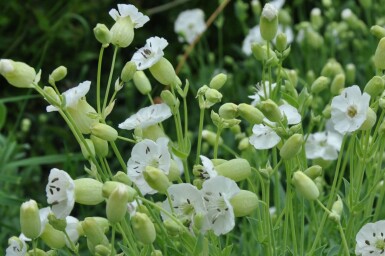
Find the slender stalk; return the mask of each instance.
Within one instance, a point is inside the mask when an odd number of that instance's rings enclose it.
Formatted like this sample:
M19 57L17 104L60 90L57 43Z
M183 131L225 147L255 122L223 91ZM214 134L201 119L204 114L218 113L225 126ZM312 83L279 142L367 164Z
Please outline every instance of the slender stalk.
M100 115L101 113L101 109L100 96L100 92L101 74L101 70L103 55L104 51L104 47L102 45L100 50L98 62L97 75L97 82L96 93L97 107L97 111Z
M110 72L109 76L106 90L104 100L102 109L102 113L104 113L108 99L108 97L110 89L113 73L116 60L117 50L118 52L119 47L115 47L114 50L112 61Z
M200 153L201 149L202 137L203 124L204 118L204 108L201 108L200 111L199 125L198 132L198 139L196 159L195 164L198 164L199 162Z

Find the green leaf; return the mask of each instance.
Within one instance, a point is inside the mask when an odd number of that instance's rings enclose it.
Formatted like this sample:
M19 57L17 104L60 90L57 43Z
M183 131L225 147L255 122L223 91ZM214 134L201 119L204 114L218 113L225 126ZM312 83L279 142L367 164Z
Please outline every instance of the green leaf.
M0 131L4 125L6 120L7 110L7 109L4 103L0 102Z
M288 102L289 104L298 109L299 107L297 99L296 99L292 96L286 93L282 92L282 98Z

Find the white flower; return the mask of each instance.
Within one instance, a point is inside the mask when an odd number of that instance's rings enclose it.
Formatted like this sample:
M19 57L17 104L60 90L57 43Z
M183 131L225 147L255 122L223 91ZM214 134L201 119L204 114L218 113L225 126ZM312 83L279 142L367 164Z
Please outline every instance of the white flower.
M256 26L250 29L248 34L244 40L242 46L242 51L248 56L249 56L253 53L252 52L251 48L253 43L263 43L264 41L262 38L259 25L256 25Z
M281 139L271 127L261 124L255 124L252 130L253 134L251 135L249 139L249 143L253 145L256 149L260 149L260 150L264 149L268 149L272 148L278 144Z
M79 234L78 227L79 229L79 220L76 218L71 216L67 216L66 218L66 222L67 224L65 230L68 235L68 236L73 244L76 244L78 240L80 235ZM66 245L69 248L71 248L70 244L67 237L65 237Z
M364 122L366 118L367 111L369 107L370 96L365 92L362 95L360 88L356 85L347 88L342 91L341 95L336 96L332 99L331 108L331 119L334 124L334 128L339 132L343 134L350 132L357 131Z
M345 10L344 8L342 12L341 13L341 18L344 20L348 19L349 17L353 16L353 11L352 13L351 9L347 8Z
M118 10L114 9L114 8L109 11L109 15L116 21L117 19L126 17L130 17L130 18L134 25L134 28L139 28L149 21L149 17L145 15L144 15L140 12L138 10L134 5L129 4L118 4Z
M273 5L277 10L281 9L285 3L285 0L272 0L274 1L270 1L269 4Z
M8 241L9 246L7 247L5 256L22 256L26 255L27 249L27 245L24 240L20 237L19 238L15 237L11 237Z
M177 18L174 25L174 30L179 36L178 38L181 43L185 41L191 44L201 33L205 31L206 27L204 16L204 12L200 9L196 9L186 10L180 13Z
M211 228L217 236L227 233L233 229L235 225L235 218L233 208L230 203L230 199L237 194L240 190L237 184L232 180L223 176L217 176L213 178L208 180L207 180L202 184L202 188L201 192L206 206L207 211L207 215Z
M338 158L338 152L342 143L342 140L340 135L334 132L322 131L324 132L318 132L310 134L305 144L306 155L308 159L314 159L321 158L325 160L334 160Z
M171 157L167 146L168 142L168 138L162 137L155 142L149 139L145 139L134 146L131 153L131 157L128 161L127 166L127 173L130 178L136 185L140 190L143 195L148 194L153 194L157 192L157 191L150 187L145 180L143 174L147 166L155 167L163 171L167 175L169 172L171 160Z
M162 204L162 208L166 210L167 212L172 213L188 227L193 227L194 223L194 217L198 214L206 215L206 210L202 196L199 190L194 186L185 182L180 184L172 184L167 190L170 198L173 210L171 210L169 200L165 200ZM165 220L169 219L169 216L161 211L162 218ZM207 223L205 223L203 228L207 228Z
M356 255L368 256L381 255L385 255L385 220L381 220L374 223L368 223L362 227L359 231L356 236L356 246L355 251Z
M209 179L217 176L217 172L214 167L214 165L210 159L202 155L200 155L200 156L202 163L203 167L202 169L201 178L205 179Z
M255 85L256 89L256 91L254 95L249 96L249 98L253 99L252 103L250 104L253 106L255 106L260 102L269 98L270 96L270 87L272 91L276 87L276 83L272 83L269 87L269 81L265 81L264 85L261 85L264 83L258 83Z
M46 187L47 202L52 205L52 211L58 219L62 219L66 218L71 212L74 206L75 200L74 190L75 188L74 182L70 176L64 171L56 168L52 168L48 179L48 183Z
M168 44L167 40L163 38L157 37L151 37L146 40L146 45L135 52L131 60L132 61L136 64L137 68L137 70L143 70L149 68L159 61L163 56L164 54L163 50Z
M140 128L144 129L145 128L156 124L162 122L168 118L172 115L170 107L164 103L160 103L162 104L157 104L146 107L141 109L135 114L131 116L118 126L121 129L131 130L133 129Z
M127 210L131 218L132 217L136 214L136 213L138 206L142 203L141 200L136 201L138 200L134 200L133 202L129 202L127 205ZM139 201L139 205L138 202L138 201Z
M261 15L268 20L271 21L277 17L278 15L278 10L274 5L270 3L266 3L263 8L262 13Z
M297 124L301 122L301 116L296 108L292 106L289 104L285 103L278 107L281 111L282 115L286 116L287 120L289 125Z

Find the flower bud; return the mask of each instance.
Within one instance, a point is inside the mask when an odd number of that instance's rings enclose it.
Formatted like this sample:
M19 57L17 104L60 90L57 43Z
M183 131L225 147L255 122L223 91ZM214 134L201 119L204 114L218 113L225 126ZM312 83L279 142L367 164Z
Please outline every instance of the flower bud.
M107 156L108 154L108 150L109 150L108 146L108 142L105 140L99 138L93 135L91 135L90 138L93 144L95 151L96 155L103 158Z
M67 227L67 223L66 219L60 219L56 217L54 213L49 213L47 219L48 217L48 222L53 228L57 230L62 231L64 232L66 227Z
M175 181L179 179L181 175L181 173L177 164L175 160L173 159L171 159L169 173L167 175L169 181L171 182Z
M236 104L232 103L224 103L219 109L219 113L220 117L224 118L225 119L232 119L237 117L238 115L238 107Z
M221 73L212 78L212 80L210 82L209 87L213 89L220 90L226 82L227 80L227 75L223 73Z
M26 255L29 256L31 255L36 256L48 256L48 253L38 248L34 248L34 249L29 250Z
M112 178L113 181L116 181L124 184L130 186L132 185L132 182L126 173L121 171L118 171Z
M272 67L273 66L278 63L278 59L276 54L270 47L269 54L267 54L267 47L266 45L262 45L255 43L251 45L251 47L253 55L257 60L262 61L267 61L271 62Z
M111 38L110 42L114 45L118 47L124 48L129 46L133 40L134 36L134 25L129 16L125 16L127 17L118 17L115 23L110 30Z
M206 90L205 94L206 100L212 104L214 104L220 102L222 98L222 95L218 90L210 88Z
M356 68L354 64L350 63L348 64L347 64L345 69L346 71L346 80L347 84L354 84L355 80L356 72Z
M32 83L34 82L36 75L36 73L34 69L26 64L22 62L16 62L12 60L8 59L0 59L0 74L6 79L8 83L16 87L21 88L31 88L33 87Z
M364 89L364 92L368 93L371 97L372 98L374 98L381 94L384 90L385 84L383 79L379 76L374 76L366 85Z
M170 219L166 219L163 223L164 227L166 228L167 232L170 236L175 236L179 235L183 233L183 227L179 224L174 221L175 220Z
M43 90L45 94L45 98L54 106L59 107L61 105L59 96L53 88L49 86L44 86Z
M249 163L247 160L240 158L236 158L238 159L233 159L225 162L216 166L215 169L218 173L219 174L226 177L231 179L237 182L245 179L250 176L251 172L251 168Z
M324 76L320 76L312 83L311 87L311 91L313 94L317 94L321 92L322 91L327 88L330 82L330 80L329 78Z
M59 81L65 78L67 74L67 68L63 66L60 66L54 70L49 76L49 82L51 85L58 81Z
M281 32L281 33L278 34L276 38L276 48L279 52L283 52L287 47L287 38L286 34L285 34Z
M374 59L374 63L376 68L382 70L384 70L385 68L385 38L382 38L379 43L375 52ZM0 66L0 72L1 70L1 64Z
M322 175L322 167L318 165L314 165L310 167L305 170L304 173L305 174L310 178L313 180L318 177Z
M133 188L129 186L123 184L123 183L115 181L106 181L103 185L102 190L102 194L104 198L109 198L114 190L116 190L119 186L123 185L125 186L125 190L127 194L128 202L132 202L135 198L137 195L137 191Z
M321 10L318 8L313 8L311 11L310 18L311 26L312 24L313 28L317 30L322 27L323 23L323 19L321 15Z
M95 148L93 144L92 140L88 139L85 139L85 144L86 142L87 146L83 143L80 144L81 150L82 153L84 158L88 160L89 159L92 157L95 157Z
M331 106L329 103L328 106L327 104L322 112L322 114L326 119L330 119L331 115Z
M58 230L54 228L48 223L45 226L44 230L40 237L50 248L55 249L59 249L65 246L66 245L65 240L65 234L61 231Z
M146 127L142 130L141 131L141 136L137 136L139 137L146 138L155 141L159 138L162 137L166 137L166 136L163 129L157 124ZM139 129L135 129L134 133L135 135L139 135L139 132L138 134L140 127Z
M202 133L202 138L206 141L207 141L209 145L214 146L215 146L216 142L216 133L213 132L208 130L203 130ZM220 146L223 142L223 140L220 136L219 140L219 144Z
M110 246L102 245L103 244L99 244L94 247L94 252L95 256L109 256L111 255L111 251Z
M239 115L251 124L261 124L264 118L265 117L261 111L253 106L252 106L248 104L242 103L238 105L238 111Z
M22 132L26 133L29 132L31 125L31 120L28 118L23 118L21 122L21 128Z
M365 121L363 123L359 129L362 130L368 130L372 128L375 125L376 121L376 114L373 110L373 109L369 107L367 112Z
M149 80L143 71L136 71L133 76L133 81L135 86L139 91L141 94L145 95L151 92L152 89L151 84Z
M378 25L375 25L370 28L370 31L373 35L379 39L383 39L381 38L385 37L385 28Z
M123 68L121 72L121 79L123 82L127 82L131 80L135 75L136 71L137 73L137 68L135 62L131 61L128 61ZM138 90L143 94L147 94L148 92L147 93L143 93L139 88ZM150 90L148 91L151 91L151 87L150 85Z
M97 41L101 43L104 48L108 47L110 42L111 42L111 34L109 30L106 26L106 25L98 23L93 30L95 37L97 40Z
M116 140L118 136L118 132L113 128L110 126L106 124L100 123L98 123L94 125L91 130L92 135L93 135L99 138L109 141L114 141Z
M144 178L150 187L156 190L160 193L164 194L167 190L167 188L171 185L166 174L161 170L157 168L148 165L143 173Z
M343 203L340 197L338 196L337 200L333 203L332 209L330 215L329 213L329 218L334 221L337 222L341 221L340 220L343 209Z
M176 113L179 108L180 102L169 90L163 90L160 95L162 99L170 108L172 113Z
M90 178L82 178L74 180L75 188L75 202L85 205L96 205L104 201L104 199L102 195L102 190L103 184L100 182L94 179Z
M159 61L149 68L150 71L154 78L160 83L164 85L171 86L176 83L177 79L177 77L174 69L172 65L166 58L162 57Z
M235 217L241 217L249 215L257 208L259 200L256 194L250 191L246 190L240 190L237 194L230 199L230 202L233 207Z
M81 225L85 235L90 242L95 246L100 244L101 245L109 246L109 242L101 227L99 225L97 221L93 218L86 217L88 218L85 218Z
M156 250L152 251L150 256L163 256L162 252L159 250Z
M25 202L21 205L20 212L20 220L21 232L27 237L31 239L35 239L35 238L39 237L41 229L41 223L39 213L39 209L37 205L36 201L32 200Z
M333 80L330 87L331 93L334 95L338 95L343 88L344 88L345 84L345 75L344 73L340 73L336 75Z
M84 134L88 134L92 132L91 131L92 126L99 122L98 121L98 120L93 117L90 116L91 113L95 113L96 115L96 111L86 100L82 99L78 101L76 108L67 108L67 110L72 117L77 127L80 131L80 132Z
M303 136L302 134L294 134L284 143L280 151L280 155L284 160L288 160L294 157L300 152L302 145L304 141Z
M108 199L106 205L106 211L107 219L112 223L117 223L123 219L127 211L127 205L129 197L128 193L127 186L123 184L120 184L113 190Z
M334 78L334 76L338 74L343 73L343 69L340 63L338 62L334 59L330 59L325 65L322 70L321 73L322 76L325 76L330 78Z
M266 118L273 122L278 122L282 120L282 115L281 111L275 102L270 99L264 101L262 101L260 105L260 109Z
M296 171L293 175L292 179L292 183L295 187L298 192L307 199L310 200L315 200L317 199L319 195L319 191L316 185L313 180L306 175L301 171Z
M264 7L260 18L260 30L262 38L267 41L271 41L275 36L277 32L278 28L278 12L276 8L271 4L267 3Z
M131 222L134 234L137 240L142 243L146 245L152 244L155 240L156 236L155 226L147 215L143 213L138 212L132 217Z
M238 145L238 149L241 151L248 149L250 145L249 140L249 139L250 138L246 137L242 139L241 139Z

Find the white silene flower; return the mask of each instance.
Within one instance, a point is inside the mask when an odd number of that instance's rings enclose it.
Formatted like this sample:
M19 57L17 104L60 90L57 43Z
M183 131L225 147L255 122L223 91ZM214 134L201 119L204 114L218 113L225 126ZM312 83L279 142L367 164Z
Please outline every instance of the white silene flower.
M260 102L269 98L270 96L270 87L273 91L276 86L276 83L272 83L271 86L269 86L269 81L265 81L264 86L262 82L255 85L256 89L256 91L254 95L250 95L249 98L253 100L251 104L253 106L255 106Z
M217 176L217 171L215 170L213 162L208 158L202 155L200 155L200 156L202 163L202 171L200 175L202 179L209 179Z
M74 206L75 200L74 190L75 188L74 182L67 172L60 170L56 168L52 168L50 172L46 189L47 200L48 204L52 204L52 211L58 219L62 219L66 218L71 212Z
M206 210L202 195L198 189L194 186L185 182L180 184L172 184L167 190L169 195L173 210L171 210L169 200L165 200L162 204L162 208L170 213L174 213L177 218L182 221L184 225L191 228L194 224L194 218L197 214L206 215ZM164 221L170 218L169 216L161 211L161 214ZM202 228L207 228L207 224L206 222Z
M160 103L162 104L157 104L146 107L141 109L135 114L131 116L118 126L120 129L133 130L131 129L141 128L143 129L156 124L162 122L168 118L172 115L170 107L164 103Z
M250 29L248 34L245 38L242 44L242 51L248 56L250 56L252 53L252 49L251 51L252 44L257 43L257 44L265 42L264 41L262 38L260 31L260 27L261 26L257 25L256 26Z
M359 129L366 119L367 111L369 107L370 96L365 91L362 95L360 88L356 85L347 88L342 91L341 95L337 96L332 99L331 108L331 119L334 124L334 129L342 134L353 132Z
M368 256L381 255L385 255L385 220L381 220L374 223L368 223L362 227L359 231L356 236L356 246L355 251L356 255Z
M202 189L201 191L207 211L207 215L210 227L214 232L218 236L222 234L226 234L234 228L235 224L235 217L234 213L233 208L230 202L230 199L237 194L240 190L237 184L232 180L223 176L218 176L205 181L202 185Z
M174 30L179 36L178 38L180 42L186 42L190 44L195 40L197 36L204 32L206 28L204 17L204 13L201 9L195 8L197 9L186 10L180 13L177 18L174 25Z
M68 235L68 236L73 244L76 244L79 238L79 220L76 218L71 216L67 216L66 218L66 222L67 224L65 230ZM71 246L67 236L65 238L66 246L69 248L71 248Z
M26 255L27 249L27 245L23 239L19 237L11 237L8 241L9 246L7 247L5 256L22 256Z
M157 191L150 187L145 180L143 174L147 166L151 166L157 168L161 170L167 175L169 172L171 160L171 157L167 147L168 143L168 138L162 137L155 142L149 139L145 139L134 146L131 153L131 157L127 163L127 173L130 178L136 185L140 190L143 195L156 193Z
M130 17L131 21L134 24L134 28L139 28L149 21L149 17L145 15L144 15L140 12L138 10L134 5L129 4L118 4L118 10L114 9L114 8L110 10L109 15L116 21L121 18Z
M163 38L157 37L151 37L146 40L146 42L145 46L136 51L133 56L131 60L132 61L136 64L137 68L137 70L143 70L149 68L159 61L163 56L164 54L163 50L168 44L167 40Z
M340 149L342 142L341 136L334 132L322 131L324 132L318 132L310 134L305 144L306 155L308 159L315 159L320 158L326 160L334 160L338 158L338 153Z

